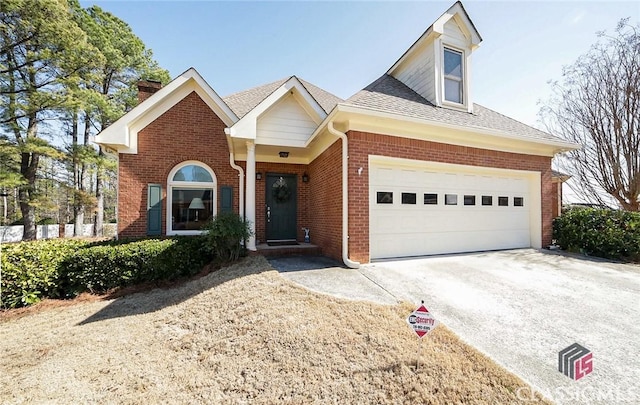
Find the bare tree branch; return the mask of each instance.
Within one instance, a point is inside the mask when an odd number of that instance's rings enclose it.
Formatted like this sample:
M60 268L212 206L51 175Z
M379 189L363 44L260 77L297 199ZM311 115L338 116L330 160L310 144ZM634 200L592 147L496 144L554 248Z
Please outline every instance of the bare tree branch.
M558 134L567 140L581 144L582 149L569 152L559 161L562 169L573 176L574 192L587 202L609 205L612 199L621 209L640 212L640 26L630 26L627 19L622 19L617 27L615 36L600 35L602 40L593 45L589 52L582 56L573 64L564 68L562 82L551 82L553 94L547 105L542 108L540 114L548 130Z

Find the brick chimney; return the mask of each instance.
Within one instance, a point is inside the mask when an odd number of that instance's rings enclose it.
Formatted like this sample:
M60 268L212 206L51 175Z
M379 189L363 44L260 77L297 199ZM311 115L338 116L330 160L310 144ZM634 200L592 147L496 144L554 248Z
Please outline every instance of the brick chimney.
M137 83L138 89L138 100L139 104L148 98L154 93L161 89L162 85L160 81L146 80L142 80Z

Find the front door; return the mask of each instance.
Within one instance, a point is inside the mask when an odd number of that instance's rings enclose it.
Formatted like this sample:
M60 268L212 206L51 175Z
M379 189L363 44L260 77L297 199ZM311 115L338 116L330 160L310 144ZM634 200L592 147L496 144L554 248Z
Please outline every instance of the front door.
M297 230L297 224L296 220L297 212L297 176L289 174L266 174L266 237L268 241L296 240Z

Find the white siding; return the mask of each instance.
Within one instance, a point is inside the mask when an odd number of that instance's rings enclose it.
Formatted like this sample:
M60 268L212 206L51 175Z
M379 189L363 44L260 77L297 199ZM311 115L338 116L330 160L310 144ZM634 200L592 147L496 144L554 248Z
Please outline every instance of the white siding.
M463 33L456 21L452 17L444 26L444 37L446 41L452 40L459 43L459 44L463 44L467 45L469 43L469 39Z
M284 146L303 147L305 143L317 127L317 125L310 116L295 99L292 95L288 95L257 119L257 132L256 143L259 144Z
M434 45L432 41L431 43L424 45L410 58L402 63L402 64L393 74L393 76L426 99L435 104L435 88Z

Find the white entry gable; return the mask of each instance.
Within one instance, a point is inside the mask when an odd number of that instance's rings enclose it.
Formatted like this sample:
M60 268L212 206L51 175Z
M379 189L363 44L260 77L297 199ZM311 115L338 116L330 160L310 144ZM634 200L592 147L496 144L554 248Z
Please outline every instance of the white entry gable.
M433 23L423 34L387 72L430 102L435 106L473 112L473 105L471 93L471 54L479 45L482 39L461 3L458 1Z
M309 113L303 107L293 94L287 94L274 105L257 119L256 144L284 146L304 147L309 138L318 126L319 122L315 121Z
M238 121L238 117L234 113L194 68L190 68L148 98L97 135L95 139L96 143L115 150L120 153L137 154L138 140L138 133L148 125L190 94L195 91L200 97L225 124L229 126Z
M245 115L235 124L229 128L227 132L232 138L248 140L253 140L258 145L263 145L297 147L305 147L306 143L320 123L324 120L327 114L319 104L296 77L292 76L249 112Z

